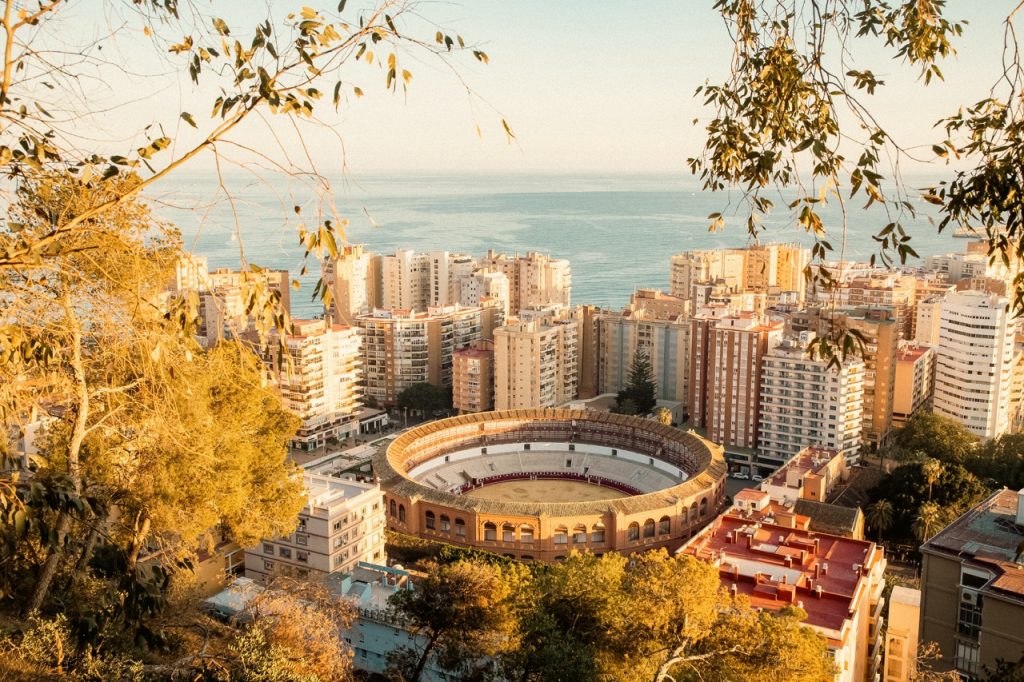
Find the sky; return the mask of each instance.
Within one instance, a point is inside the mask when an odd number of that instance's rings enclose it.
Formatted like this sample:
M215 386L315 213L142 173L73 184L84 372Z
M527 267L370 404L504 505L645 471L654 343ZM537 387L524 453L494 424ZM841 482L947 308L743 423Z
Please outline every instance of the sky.
M489 66L464 55L452 60L454 71L437 60L399 54L402 65L414 74L407 93L384 93L382 71L359 64L347 74L367 95L347 98L340 113L324 114L325 127L305 127L306 150L299 149L285 121L248 126L238 141L276 155L275 136L281 136L291 155L309 155L319 166L369 172L417 172L686 173L686 158L699 152L708 115L693 91L706 80L725 77L732 44L711 0L612 2L608 0L468 0L447 2L424 0L404 27L431 40L436 26L458 34L489 54ZM65 16L65 28L85 43L119 28L116 38L103 40L106 56L125 65L124 71L105 73L93 87L118 104L100 117L82 122L96 139L114 140L118 146L141 146L144 126L163 124L179 153L198 135L176 118L180 107L193 112L201 130L210 123L206 116L215 93L195 86L162 56L157 60L143 30L146 22L136 15L97 1L84 3ZM925 88L916 78L916 70L891 58L880 40L866 40L858 54L888 83L869 102L885 126L906 146L927 148L941 137L931 126L940 118L984 96L998 74L1002 44L1002 21L1011 4L1002 0L949 0L948 16L970 20L955 57L942 65L947 82ZM242 0L195 2L201 12L223 16L233 28L251 25L269 15L279 22L304 3L269 0L268 5ZM501 129L500 119L506 119L517 137L510 144ZM244 151L225 148L224 153L244 157ZM177 27L155 26L169 36ZM306 0L313 7L337 5Z

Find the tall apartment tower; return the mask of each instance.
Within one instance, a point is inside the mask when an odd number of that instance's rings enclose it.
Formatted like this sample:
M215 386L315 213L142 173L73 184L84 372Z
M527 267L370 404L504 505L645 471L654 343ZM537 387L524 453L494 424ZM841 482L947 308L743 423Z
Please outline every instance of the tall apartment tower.
M430 308L423 312L399 309L389 310L378 309L371 314L358 317L357 322L363 330L364 385L366 395L386 406L395 406L401 392L417 383L428 383L438 386L452 386L453 351L468 346L478 339L491 337L500 309L496 307L463 308L456 305Z
M797 336L785 338L780 345L768 351L762 360L758 463L772 470L809 445L842 453L848 463L857 461L860 453L865 368L862 360L845 361L838 370L828 366L826 361L809 357L806 348L815 335L810 332L803 332Z
M761 372L763 360L769 351L781 342L783 331L782 322L769 322L757 315L750 313L725 317L715 325L709 340L709 350L706 379L707 392L706 426L709 439L726 447L753 449L757 447L760 410Z
M579 322L576 318L560 319L552 317L542 317L524 321L518 321L495 330L494 339L495 410L558 406L577 397L579 358L578 354Z
M481 340L472 342L469 347L453 351L453 406L460 414L481 412L493 409L494 403L494 342Z
M974 434L986 439L996 438L1008 430L1014 365L1014 326L1011 322L1007 299L996 295L975 291L949 293L942 304L939 340L936 350L936 363L933 411L961 423Z
M350 245L343 248L336 259L326 259L323 263L323 276L331 294L330 305L326 311L334 322L349 325L354 324L357 317L367 314L382 304L381 280L381 256L365 250L364 245Z
M323 445L328 437L343 439L359 431L358 414L362 405L362 391L359 385L362 365L361 336L358 328L341 325L329 325L323 320L292 320L292 332L284 339L289 358L285 358L275 330L269 342L260 352L264 364L286 407L301 419L302 423L292 443L295 448L314 449Z
M632 303L619 313L601 315L599 319L600 331L600 393L618 392L626 386L633 358L638 350L644 352L650 361L658 399L684 402L688 401L688 381L690 365L690 340L691 324L689 318L679 312L688 308L681 299L648 290L641 290L633 294Z
M569 261L564 259L554 259L549 256L530 251L524 256L516 255L512 257L489 250L486 256L478 261L479 267L505 274L509 281L511 314L517 317L521 310L528 308L544 308L552 306L559 306L564 309L569 309L571 297L571 267Z
M717 284L723 287L726 293L763 293L774 301L787 292L799 302L804 299L806 287L804 271L809 262L809 250L797 244L763 244L740 249L722 249L686 252L674 255L670 262L670 294L692 301L696 304L707 303L707 286Z
M893 409L893 428L901 428L915 413L929 408L933 397L935 354L935 347L902 343L897 353Z
M429 254L415 252L409 249L399 249L394 254L382 256L381 263L382 295L380 307L387 309L427 310L430 300L430 286L431 260Z

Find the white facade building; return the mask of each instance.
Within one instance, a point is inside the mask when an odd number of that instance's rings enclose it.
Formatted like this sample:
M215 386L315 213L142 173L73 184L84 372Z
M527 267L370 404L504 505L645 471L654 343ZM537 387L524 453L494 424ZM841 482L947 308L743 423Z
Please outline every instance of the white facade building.
M1014 366L1014 325L1011 320L1006 298L978 291L964 291L948 294L942 304L939 339L936 349L936 363L933 409L935 413L958 421L974 434L986 439L996 438L1008 430Z
M383 492L378 484L338 478L322 474L304 473L303 479L308 497L307 504L300 513L296 531L286 537L265 539L258 546L245 550L245 576L257 580L263 580L272 575L283 574L302 577L352 571L359 562L385 563L385 516Z
M808 331L795 338L789 338L777 347L769 349L762 362L758 461L770 466L781 465L809 445L841 453L849 461L856 461L860 451L863 411L865 367L862 360L849 360L838 370L827 365L827 361L810 359L806 349L814 335Z

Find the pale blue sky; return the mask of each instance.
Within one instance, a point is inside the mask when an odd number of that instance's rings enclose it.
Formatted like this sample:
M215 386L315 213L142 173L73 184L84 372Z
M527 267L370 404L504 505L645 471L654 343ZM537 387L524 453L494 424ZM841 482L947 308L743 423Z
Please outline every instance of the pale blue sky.
M348 166L359 173L380 170L610 172L685 171L685 159L699 150L704 132L691 121L708 115L692 93L706 78L723 78L729 59L730 42L710 0L612 2L603 0L468 0L442 3L428 0L420 3L418 13L478 44L491 56L487 67L466 58L455 63L478 99L470 100L457 80L436 62L406 62L414 77L407 96L386 94L365 69L354 75L367 94L326 119L343 140ZM1002 39L1001 20L1012 4L1002 0L950 0L949 16L971 20L955 58L942 66L948 82L927 88L916 82L914 70L888 58L879 41L864 48L863 56L888 83L872 101L884 124L906 145L930 145L939 135L930 128L937 118L984 96L998 71ZM91 124L129 145L140 139L130 131L161 121L185 145L192 131L180 128L174 113L179 103L195 112L201 127L212 96L195 92L186 78L167 78L157 98L140 101ZM159 68L147 60L139 22L129 17L126 29L108 51L145 70ZM267 6L242 0L198 5L223 13L233 25L251 24L265 16ZM309 130L310 152L322 166L338 166L341 158L339 139L320 130ZM121 19L94 4L67 25L83 35L98 34ZM266 129L258 125L246 130L246 141L263 150L274 148ZM276 19L314 0L291 2L273 1L271 10ZM517 143L507 145L498 123L503 115L517 133ZM434 29L424 26L425 36L432 36Z

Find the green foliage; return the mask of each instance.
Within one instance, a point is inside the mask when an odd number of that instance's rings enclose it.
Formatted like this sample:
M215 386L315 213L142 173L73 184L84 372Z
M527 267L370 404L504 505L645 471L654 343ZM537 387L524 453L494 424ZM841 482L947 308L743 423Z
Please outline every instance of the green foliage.
M952 463L943 466L931 485L924 466L919 463L910 463L898 467L869 492L874 502L870 511L884 499L892 506L892 521L889 527L880 531L882 535L901 540L910 540L914 535L931 534L949 523L988 494L988 488L961 465Z
M1024 434L1006 434L996 439L990 440L969 452L964 462L965 467L981 479L1017 490L1024 488Z
M955 463L962 464L978 443L978 439L958 422L929 411L919 411L909 420L905 426L896 432L893 441L893 447L904 452L914 453L921 452L944 463Z
M615 411L623 414L642 415L649 415L657 405L657 392L650 360L646 352L638 348L634 354L626 387L617 394Z
M412 410L429 417L436 412L452 409L452 392L450 387L437 386L427 383L416 383L403 390L399 395L397 401L399 408Z

